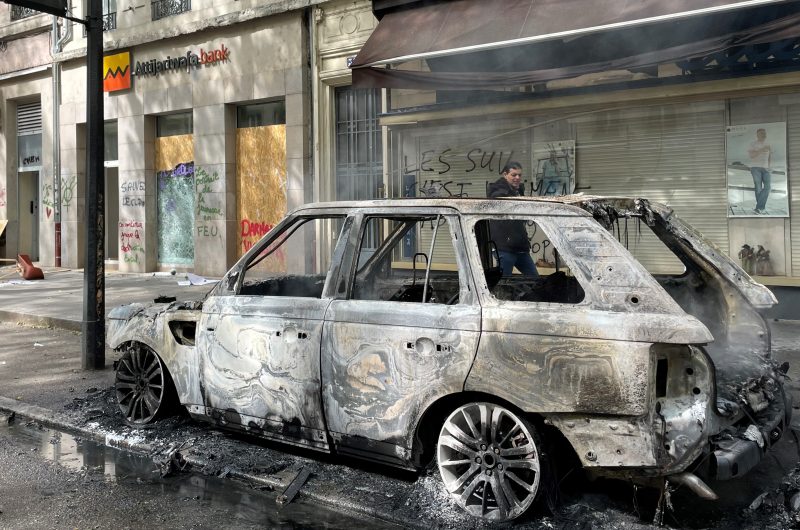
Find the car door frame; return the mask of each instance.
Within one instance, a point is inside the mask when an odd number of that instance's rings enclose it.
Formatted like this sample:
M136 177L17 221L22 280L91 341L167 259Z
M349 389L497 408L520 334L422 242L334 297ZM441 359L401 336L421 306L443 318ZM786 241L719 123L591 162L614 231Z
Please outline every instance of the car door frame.
M480 334L481 310L465 245L460 214L454 207L371 208L359 211L350 233L351 239L337 285L339 289L328 307L324 323L321 360L323 405L330 435L337 452L403 467L412 467L416 428L427 408L437 400L462 391L476 354ZM430 303L354 300L352 294L361 242L369 219L375 217L431 216L436 214L446 215L459 271L459 302L453 305ZM437 383L426 388L414 378L424 375ZM402 341L390 344L393 337L407 332ZM381 416L370 416L370 411L385 414Z
M321 209L305 209L289 216L251 248L224 277L219 288L214 290L204 303L198 335L198 355L204 414L216 423L252 432L261 436L287 443L326 451L330 448L321 400L319 363L322 326L335 279L338 275L354 219L343 209L325 208ZM264 249L269 247L288 229L305 219L312 221L324 217L342 217L343 224L333 251L320 298L285 296L241 295L247 265ZM256 341L246 340L253 350L283 352L284 371L272 370L265 357L258 377L249 379L250 384L262 385L262 390L284 398L273 400L269 406L274 407L268 414L241 414L246 411L220 407L234 392L243 392L234 385L220 385L213 380L218 375L209 368L216 350L226 349L220 342L224 340L234 345L237 357L244 358L248 353L239 351L240 334L244 329ZM305 361L307 380L302 380L302 370L291 362ZM232 329L218 329L228 320ZM251 352L249 366L256 364ZM247 313L242 319L242 303ZM290 391L300 389L296 396Z

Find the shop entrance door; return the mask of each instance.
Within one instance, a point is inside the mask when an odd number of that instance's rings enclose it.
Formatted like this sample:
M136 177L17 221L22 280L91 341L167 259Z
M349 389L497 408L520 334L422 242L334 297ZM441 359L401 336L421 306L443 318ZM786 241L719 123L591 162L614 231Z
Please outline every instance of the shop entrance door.
M110 260L114 261L118 260L120 243L119 236L119 191L118 168L114 167L105 167L105 220L105 252L106 260Z
M38 261L39 257L39 196L38 189L39 171L18 172L19 236L19 253L29 255L32 261Z

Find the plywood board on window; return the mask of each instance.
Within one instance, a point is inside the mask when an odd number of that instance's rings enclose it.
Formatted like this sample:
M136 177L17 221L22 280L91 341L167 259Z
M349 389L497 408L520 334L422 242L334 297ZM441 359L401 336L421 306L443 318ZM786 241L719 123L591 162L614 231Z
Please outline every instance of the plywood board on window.
M237 243L241 253L246 252L266 233L286 215L286 125L270 125L237 129L236 159L237 220L239 228L237 238ZM267 259L262 263L271 270L277 272L285 271L285 259Z
M194 160L193 147L193 134L179 135L156 138L155 145L155 167L156 171L161 171L172 170L179 164L184 164Z

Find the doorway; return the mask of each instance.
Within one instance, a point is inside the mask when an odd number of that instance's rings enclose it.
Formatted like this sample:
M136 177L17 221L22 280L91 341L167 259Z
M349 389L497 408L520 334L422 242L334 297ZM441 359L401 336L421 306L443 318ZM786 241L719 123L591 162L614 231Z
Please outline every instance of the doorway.
M18 173L18 194L19 216L19 254L28 254L32 261L39 261L39 171L26 171Z
M119 190L118 167L105 167L105 220L105 254L106 260L117 261L119 257Z

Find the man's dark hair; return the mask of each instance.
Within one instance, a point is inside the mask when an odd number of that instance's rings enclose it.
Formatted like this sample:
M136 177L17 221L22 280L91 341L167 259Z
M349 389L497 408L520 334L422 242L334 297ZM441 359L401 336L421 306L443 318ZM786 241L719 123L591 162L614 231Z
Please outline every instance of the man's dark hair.
M501 171L501 174L505 174L509 172L513 169L522 170L522 166L519 162L513 161L508 161Z

